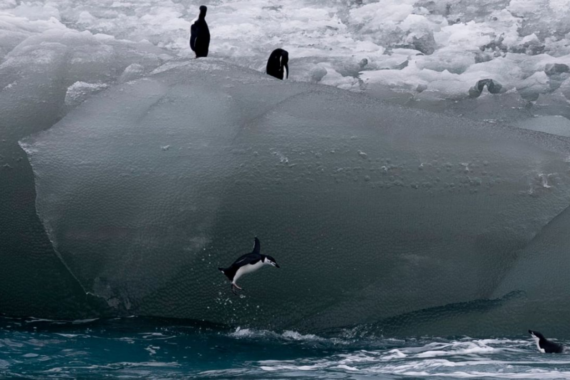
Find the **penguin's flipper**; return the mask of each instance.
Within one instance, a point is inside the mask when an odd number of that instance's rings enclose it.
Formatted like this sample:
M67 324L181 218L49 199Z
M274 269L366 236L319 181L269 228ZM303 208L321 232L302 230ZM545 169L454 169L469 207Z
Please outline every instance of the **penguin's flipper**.
M198 27L196 24L196 22L194 22L191 26L190 30L191 34L190 41L190 46L191 50L195 52L196 50L196 43L198 35Z
M256 236L255 238L254 247L252 253L256 254L260 254L260 242L258 238Z

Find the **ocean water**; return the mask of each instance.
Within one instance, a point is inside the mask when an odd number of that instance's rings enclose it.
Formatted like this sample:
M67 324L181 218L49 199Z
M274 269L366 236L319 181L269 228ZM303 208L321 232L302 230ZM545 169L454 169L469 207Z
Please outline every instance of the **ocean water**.
M179 320L132 318L100 319L68 321L4 318L0 320L0 376L35 379L54 378L72 378L223 379L274 379L283 378L306 379L436 379L459 378L544 379L566 379L570 377L570 359L567 354L556 355L540 354L528 336L510 337L471 338L466 336L450 337L413 337L398 339L348 329L328 335L303 334L293 331L272 331L233 327Z

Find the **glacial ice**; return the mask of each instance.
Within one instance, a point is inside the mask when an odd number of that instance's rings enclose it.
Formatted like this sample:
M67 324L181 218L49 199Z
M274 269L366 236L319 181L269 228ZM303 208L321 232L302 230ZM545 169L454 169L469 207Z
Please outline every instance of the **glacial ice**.
M86 291L104 298L111 307L133 313L277 327L322 328L369 322L420 309L490 297L504 274L516 261L516 255L548 222L570 205L568 143L546 134L390 106L365 96L318 85L279 81L214 59L169 62L152 75L104 90L73 110L55 126L21 141L36 174L37 210L58 254ZM249 249L253 236L260 236L263 251L278 258L282 271L265 270L244 280L246 299L234 298L224 277L215 269L234 260L236 255Z
M112 310L253 324L320 328L388 319L423 308L439 315L441 305L491 298L508 301L485 325L462 321L473 331L486 331L493 324L516 333L539 304L553 311L552 323L562 323L563 314L554 310L566 293L544 298L545 285L521 280L535 267L547 274L553 264L539 259L547 254L562 262L564 214L550 221L568 206L567 140L570 115L570 8L567 0L502 0L433 2L428 0L344 1L295 0L285 3L268 0L223 0L209 5L213 58L200 63L189 59L188 28L199 4L198 0L6 1L0 5L0 310L11 315L67 316L99 308L84 291L100 296ZM249 248L254 235L261 236L263 247L289 269L277 273L267 270L246 279L246 299L229 298L224 280L214 269ZM262 73L269 50L280 46L290 51L293 83L276 83L243 67ZM365 93L408 108L391 107L363 96L307 84L312 82ZM413 110L409 107L485 121L487 125ZM17 141L23 139L34 173ZM508 295L522 290L527 298L514 300ZM503 125L543 132L518 131Z
M55 19L33 21L0 13L0 166L0 287L2 291L0 298L0 310L8 315L35 315L59 317L75 317L82 311L87 312L91 309L86 303L84 294L62 262L57 258L36 213L33 173L25 154L18 144L18 140L32 133L49 128L75 106L77 83L88 83L106 85L114 83L127 67L137 61L149 71L162 64L164 52L149 44L140 44L68 29Z
M108 87L108 84L98 83L88 83L79 81L71 85L67 90L64 102L67 107L72 108L80 104L92 95Z
M570 259L568 253L568 247L569 239L568 228L570 221L570 209L566 209L545 227L520 254L516 262L509 270L500 284L494 292L494 296L501 296L513 289L519 290L525 294L525 302L519 304L514 310L510 310L511 318L519 323L547 327L553 331L566 331L566 317L570 311L567 292L568 287L567 276L570 269Z

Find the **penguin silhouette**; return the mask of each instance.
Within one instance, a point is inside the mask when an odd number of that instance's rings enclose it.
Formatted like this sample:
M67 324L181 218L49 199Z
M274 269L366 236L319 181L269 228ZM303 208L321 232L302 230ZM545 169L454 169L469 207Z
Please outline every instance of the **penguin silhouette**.
M287 51L279 48L274 50L271 54L267 62L266 71L267 74L282 80L288 78L289 71L288 64L289 56Z
M191 49L195 52L196 58L203 57L207 57L208 55L210 40L210 34L208 26L205 20L205 18L207 11L207 7L203 5L199 7L200 11L200 14L193 22L190 30L191 34L190 41L190 45Z

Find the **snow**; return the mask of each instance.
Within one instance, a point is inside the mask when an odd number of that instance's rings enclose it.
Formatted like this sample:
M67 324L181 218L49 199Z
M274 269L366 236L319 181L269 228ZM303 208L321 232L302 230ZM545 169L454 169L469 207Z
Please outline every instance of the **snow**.
M485 0L474 5L468 0L454 0L444 3L421 0L345 1L293 0L285 4L274 0L223 0L209 4L208 20L212 35L211 55L262 72L268 55L274 48L281 47L290 52L291 79L325 84L355 91L364 91L374 95L386 92L377 88L389 86L390 91L407 93L414 97L425 90L423 97L436 101L465 99L470 96L470 90L481 80L492 80L502 85L502 93L516 89L523 100L531 102L555 90L570 74L564 71L555 78L541 76L549 65L570 65L570 9L568 0ZM165 57L192 58L188 43L190 21L195 17L200 3L195 0L84 1L60 0L17 1L5 1L0 10L0 60L27 38L54 29L61 33L65 30L88 31L93 35L104 34L119 40L148 43L164 50Z

